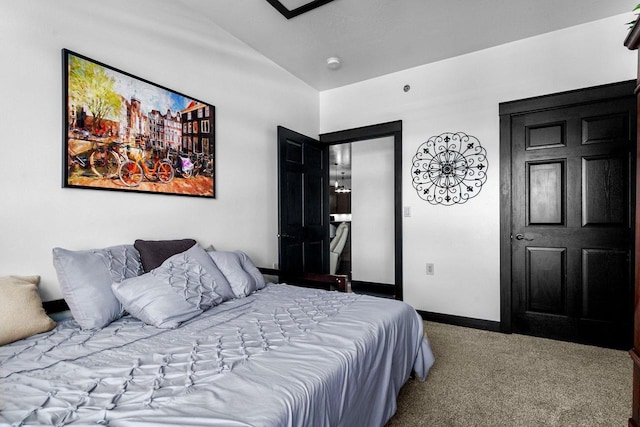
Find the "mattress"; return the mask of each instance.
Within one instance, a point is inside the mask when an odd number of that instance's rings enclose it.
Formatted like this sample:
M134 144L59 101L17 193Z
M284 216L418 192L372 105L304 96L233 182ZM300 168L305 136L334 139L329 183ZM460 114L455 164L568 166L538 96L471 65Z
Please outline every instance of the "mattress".
M423 334L423 322L412 307L403 302L350 293L330 292L281 284L270 284L248 297L225 302L174 329L158 329L126 316L99 330L80 330L72 319L64 320L52 331L0 347L0 423L15 425L200 426L369 426L382 425L395 413L397 394L412 372L423 381L435 359Z

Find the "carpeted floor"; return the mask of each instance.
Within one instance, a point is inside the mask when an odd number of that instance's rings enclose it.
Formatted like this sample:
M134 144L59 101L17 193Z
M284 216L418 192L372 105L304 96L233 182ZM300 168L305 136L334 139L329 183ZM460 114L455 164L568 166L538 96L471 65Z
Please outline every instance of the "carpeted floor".
M397 412L388 423L387 427L412 426L475 426L482 427L505 426L559 426L563 427L582 426L626 426L631 410L632 387L631 382L632 362L627 352L519 335L509 335L430 322L425 322L425 330L435 355L436 361L425 383L412 379L400 390Z

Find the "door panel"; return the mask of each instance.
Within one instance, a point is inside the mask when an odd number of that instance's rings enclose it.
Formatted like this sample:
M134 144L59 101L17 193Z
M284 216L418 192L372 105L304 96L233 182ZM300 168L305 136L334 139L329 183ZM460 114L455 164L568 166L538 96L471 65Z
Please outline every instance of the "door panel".
M292 172L286 171L286 185L285 183L287 197L288 197L294 200L301 199L304 193L302 179L302 175L296 172ZM284 208L285 216L282 221L288 227L301 227L303 223L302 206L297 203L290 203L282 207Z
M625 284L630 281L628 263L630 256L629 251L594 249L583 249L583 309L582 316L588 319L612 322L619 320L624 310L618 310L625 305Z
M565 141L566 129L566 122L560 122L558 123L551 123L535 126L527 126L527 137L526 148L529 150L545 148L561 147L566 145Z
M303 243L286 241L282 244L282 239L290 239L281 237L279 262L282 267L281 268L286 271L297 272L301 272L303 269Z
M282 127L278 127L279 218L279 266L284 271L298 273L327 273L329 269L328 250L329 239L328 212L328 147L313 139Z
M560 161L553 161L548 163L540 163L528 164L528 187L529 225L540 225L549 224L560 225L564 224L564 192L565 185L564 162Z
M325 251L325 246L322 240L314 240L312 241L308 241L304 243L305 264L306 272L323 272L323 267L322 263L325 258L326 260Z
M617 142L625 144L629 141L630 137L629 117L625 112L603 116L588 117L582 119L582 144L606 143Z
M322 176L306 175L305 201L304 205L305 211L305 221L307 226L312 227L322 227L325 223L326 219L324 217L324 207L322 203L315 202L320 199L321 200L326 187L328 188L326 181Z
M303 164L303 155L302 142L286 138L284 141L285 157L287 162L289 163L301 165Z
M528 291L527 306L527 311L551 314L566 314L566 304L565 300L566 292L566 249L562 248L547 248L529 247L527 250L527 287Z
M583 226L601 226L618 227L629 226L630 211L629 196L629 187L628 183L630 178L629 159L626 155L615 156L583 157L582 163L583 178L582 182L583 212Z
M635 101L632 91L628 96L605 99L584 98L591 100L567 105L554 105L510 116L511 172L511 324L514 332L622 348L631 345L632 304L633 230L631 222L635 206L631 185L631 176L635 176L635 131Z

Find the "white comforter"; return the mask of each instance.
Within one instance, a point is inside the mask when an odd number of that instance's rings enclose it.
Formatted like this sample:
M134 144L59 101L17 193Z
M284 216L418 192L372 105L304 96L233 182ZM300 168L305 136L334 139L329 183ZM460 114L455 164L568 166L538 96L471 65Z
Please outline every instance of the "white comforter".
M0 423L20 425L206 426L382 426L395 412L397 394L413 370L423 380L433 362L433 355L423 335L422 320L410 306L402 302L348 293L331 292L272 284L246 298L225 302L173 330L159 330L127 316L100 330L80 331L73 320L61 322L56 329L0 348Z

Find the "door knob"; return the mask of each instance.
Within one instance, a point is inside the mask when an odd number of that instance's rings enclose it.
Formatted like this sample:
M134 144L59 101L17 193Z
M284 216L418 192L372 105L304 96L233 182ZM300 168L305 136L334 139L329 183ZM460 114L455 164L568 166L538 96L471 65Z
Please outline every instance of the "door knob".
M277 237L280 238L294 238L294 236L286 234L278 234Z
M516 240L520 240L531 241L535 240L532 238L526 238L522 233L521 235L520 233L515 236Z

